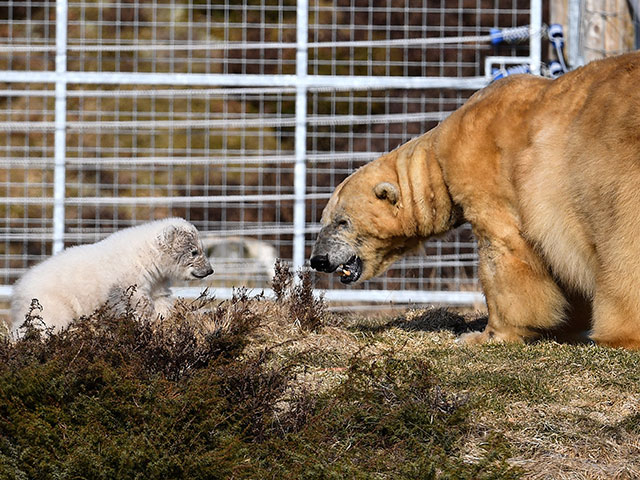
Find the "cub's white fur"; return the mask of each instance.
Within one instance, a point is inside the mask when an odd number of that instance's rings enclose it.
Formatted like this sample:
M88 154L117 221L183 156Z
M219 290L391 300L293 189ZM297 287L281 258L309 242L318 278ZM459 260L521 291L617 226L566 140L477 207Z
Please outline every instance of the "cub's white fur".
M37 299L43 310L33 312L41 316L46 325L57 328L64 327L74 318L90 314L107 301L117 302L128 287L135 286L135 292L132 297L132 305L145 315L165 315L172 305L170 286L171 281L206 277L214 271L203 251L197 230L193 225L181 218L170 218L143 224L116 232L97 243L71 247L28 270L15 284L11 305L12 330L16 330L24 321L33 299Z

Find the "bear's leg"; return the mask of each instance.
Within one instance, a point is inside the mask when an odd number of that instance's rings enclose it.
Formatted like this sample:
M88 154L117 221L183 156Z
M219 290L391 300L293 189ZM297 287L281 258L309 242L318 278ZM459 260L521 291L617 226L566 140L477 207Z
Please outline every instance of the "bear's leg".
M563 321L567 303L561 290L553 279L541 258L516 230L508 229L512 234L499 237L483 237L478 234L480 256L479 275L488 306L489 318L485 331L464 335L460 340L465 343L483 343L489 341L523 341L539 337L542 331L559 326Z
M593 299L573 288L563 288L563 292L568 304L565 313L565 321L556 328L551 329L544 333L545 337L551 338L562 343L592 343L593 341L589 336L592 326L593 313L592 302Z
M608 289L598 284L594 300L593 327L590 336L596 343L613 347L621 347L629 349L640 349L640 313L630 297L633 293L622 295L616 294L617 289Z

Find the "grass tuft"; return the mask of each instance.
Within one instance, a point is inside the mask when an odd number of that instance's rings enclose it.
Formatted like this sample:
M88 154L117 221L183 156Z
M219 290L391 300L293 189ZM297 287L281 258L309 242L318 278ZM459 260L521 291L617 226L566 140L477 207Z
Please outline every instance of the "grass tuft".
M316 297L314 293L312 278L310 271L306 270L299 271L296 279L288 264L278 259L275 266L275 274L272 284L277 303L286 307L292 322L303 330L309 332L317 332L324 324L328 314L326 304L322 296Z

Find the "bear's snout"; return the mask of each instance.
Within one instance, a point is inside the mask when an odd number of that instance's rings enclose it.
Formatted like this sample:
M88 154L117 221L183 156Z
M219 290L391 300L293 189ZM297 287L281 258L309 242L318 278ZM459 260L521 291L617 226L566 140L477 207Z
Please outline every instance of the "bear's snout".
M332 268L329 258L328 253L323 255L315 255L310 258L310 264L313 269L322 272L330 273L335 270L335 267Z
M191 272L194 277L199 278L199 279L204 278L214 273L213 269L209 264L206 268L196 269Z

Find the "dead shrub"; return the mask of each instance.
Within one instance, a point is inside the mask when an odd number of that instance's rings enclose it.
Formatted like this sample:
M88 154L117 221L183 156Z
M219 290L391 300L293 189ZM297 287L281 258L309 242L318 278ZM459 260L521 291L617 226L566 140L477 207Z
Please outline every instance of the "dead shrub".
M306 332L316 332L324 325L327 315L327 307L323 297L315 297L311 273L307 270L297 271L297 280L287 264L278 259L275 266L275 275L272 281L272 285L276 298L276 302L287 309L290 321Z

